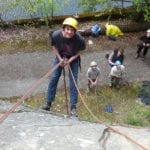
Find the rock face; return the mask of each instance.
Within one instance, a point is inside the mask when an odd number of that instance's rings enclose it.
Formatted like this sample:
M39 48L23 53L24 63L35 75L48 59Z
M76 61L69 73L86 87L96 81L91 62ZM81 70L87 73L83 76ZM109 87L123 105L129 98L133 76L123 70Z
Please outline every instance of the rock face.
M86 121L81 121L76 118L69 118L62 116L55 115L51 113L44 112L40 110L34 110L24 106L19 106L14 113L10 114L0 125L0 146L2 150L21 150L19 149L28 150L71 150L101 150L105 149L110 150L138 150L143 149L147 150L150 149L150 141L149 143L150 136L149 132L150 132L149 128L130 128L118 126L110 126L117 130L118 130L128 136L136 142L137 144L133 143L124 137L112 131L108 128L102 124L85 122ZM13 103L6 102L0 100L0 111L2 117L2 113L12 107ZM140 146L136 145L140 144Z

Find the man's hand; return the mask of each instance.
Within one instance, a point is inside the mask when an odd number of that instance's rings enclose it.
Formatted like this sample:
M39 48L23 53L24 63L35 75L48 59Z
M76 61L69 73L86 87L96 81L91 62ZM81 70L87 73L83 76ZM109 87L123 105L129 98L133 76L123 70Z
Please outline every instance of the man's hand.
M68 59L66 58L60 60L60 65L61 67L65 67L68 63Z
M93 80L91 83L92 87L96 86L97 82L93 82Z

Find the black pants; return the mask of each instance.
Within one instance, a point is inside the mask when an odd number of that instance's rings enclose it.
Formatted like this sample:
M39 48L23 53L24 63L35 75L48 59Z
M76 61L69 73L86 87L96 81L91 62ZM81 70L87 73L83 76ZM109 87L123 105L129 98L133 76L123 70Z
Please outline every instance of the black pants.
M144 46L142 45L144 44L139 44L138 47L137 53L139 56L143 48L143 52L142 56L145 57L148 51L148 48L150 47Z
M90 79L89 81L88 79L88 85L90 88L91 83ZM95 80L97 79L92 79L93 82L97 81Z
M111 76L111 86L114 87L116 87L121 84L120 83L121 78L118 78L114 76Z

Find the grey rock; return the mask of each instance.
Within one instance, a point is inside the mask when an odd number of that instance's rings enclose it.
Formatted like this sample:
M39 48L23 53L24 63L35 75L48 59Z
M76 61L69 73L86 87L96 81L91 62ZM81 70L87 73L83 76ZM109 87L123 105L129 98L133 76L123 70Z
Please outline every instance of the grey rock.
M56 115L38 110L33 110L29 108L22 105L19 108L25 111L20 112L14 112L9 115L8 118L3 121L0 125L0 149L3 150L21 150L19 149L26 150L105 150L103 149L110 150L140 150L141 148L123 136L113 131L103 124L95 123L88 122L73 118L62 116L64 115ZM150 147L150 141L149 143L150 135L150 128L140 128L126 127L114 125L110 127L124 134L143 146L148 150ZM0 110L7 105L11 108L15 103L12 103L0 101Z

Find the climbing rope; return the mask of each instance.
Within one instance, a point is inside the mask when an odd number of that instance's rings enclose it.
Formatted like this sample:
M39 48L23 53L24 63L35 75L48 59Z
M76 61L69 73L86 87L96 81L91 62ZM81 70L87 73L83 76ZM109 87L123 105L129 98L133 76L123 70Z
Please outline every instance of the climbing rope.
M66 80L65 67L63 67L63 74L64 82L65 96L65 102L67 115L69 115L69 111L68 102L67 91L66 84Z
M30 97L30 96L36 88L40 86L52 73L53 71L57 69L57 67L61 64L59 63L55 66L47 73L41 78L30 88L29 89L21 98L17 103L16 103L7 111L0 117L0 123L2 123L14 110L26 100L26 99Z
M71 74L75 85L79 95L83 104L92 117L93 117L95 121L105 126L110 129L114 132L124 137L133 143L137 145L142 149L144 150L148 150L148 149L144 147L144 146L133 139L127 135L114 128L107 124L99 120L93 113L89 108L81 94L81 93L78 87L73 74L71 68L69 64L68 66L69 70Z
M60 64L59 62L57 65L53 67L50 71L41 78L23 95L19 101L15 104L7 111L0 117L0 123L2 123L16 108L23 103L26 99L30 97L30 96L36 88L40 86L52 73L53 71L57 69L57 68ZM72 78L73 80L79 95L83 104L92 117L96 120L95 121L101 124L102 124L113 131L114 132L124 137L133 143L137 145L142 149L144 150L148 150L148 149L144 147L144 146L137 142L136 141L125 134L116 129L105 123L99 120L93 113L89 108L87 105L80 92L76 82L74 78L74 76L70 67L70 65L68 65L68 68L72 76Z

